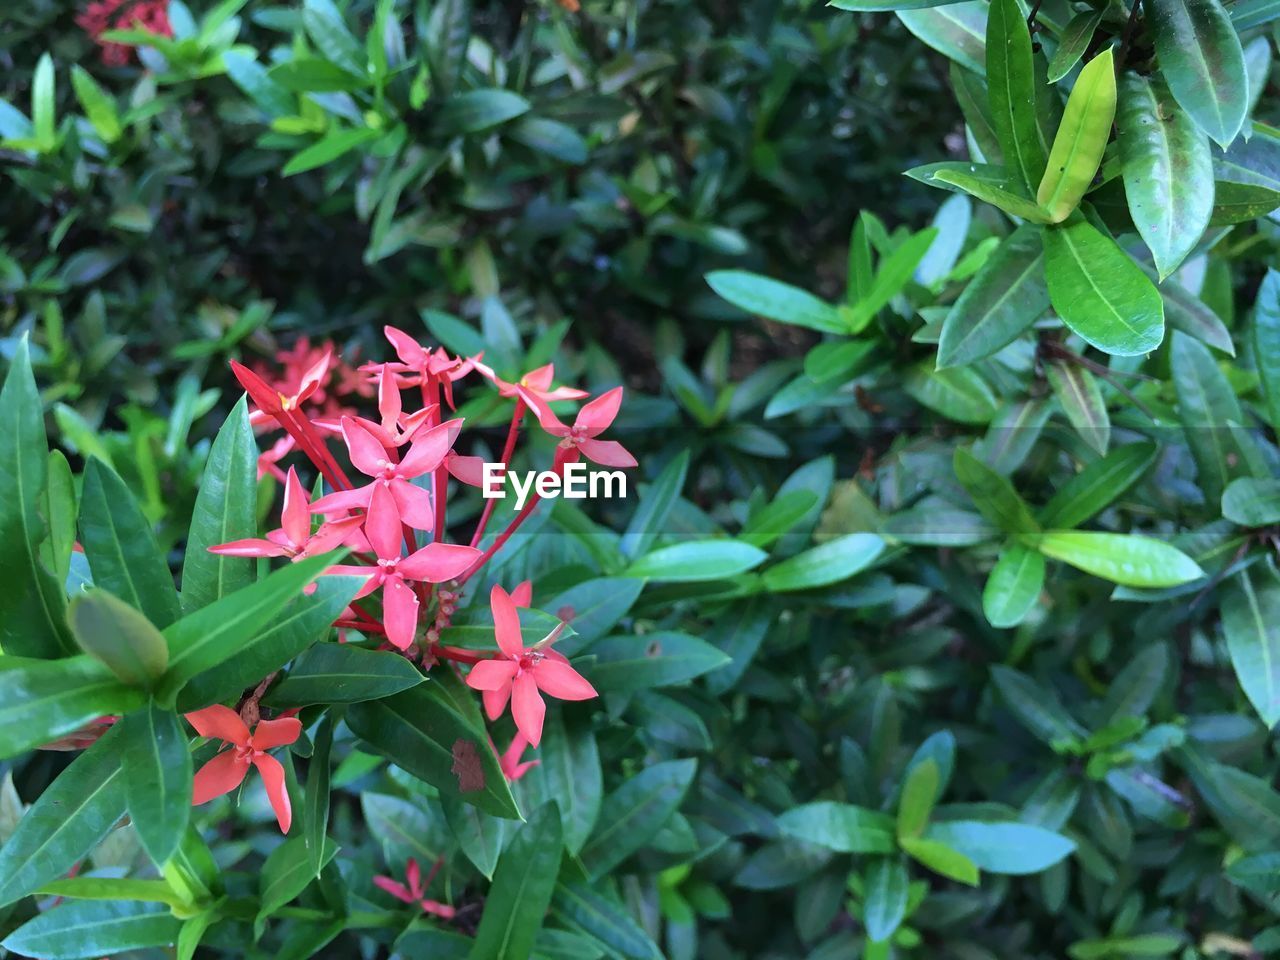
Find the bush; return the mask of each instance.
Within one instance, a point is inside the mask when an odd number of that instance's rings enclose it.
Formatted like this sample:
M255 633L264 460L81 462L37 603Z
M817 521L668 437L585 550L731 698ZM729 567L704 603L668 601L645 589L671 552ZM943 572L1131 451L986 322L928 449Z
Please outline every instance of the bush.
M1273 900L1280 813L1269 733L1279 719L1280 591L1273 554L1280 517L1280 273L1274 273L1280 134L1271 126L1269 0L1154 0L1131 6L838 0L838 11L801 4L487 7L451 2L99 3L80 11L46 1L14 15L0 124L11 202L2 243L7 368L0 400L0 919L10 953L55 959L119 954L552 958L1044 958L1265 956L1279 947ZM626 497L556 498L525 473L566 482L585 461L627 483ZM487 462L514 474L505 500L485 497Z

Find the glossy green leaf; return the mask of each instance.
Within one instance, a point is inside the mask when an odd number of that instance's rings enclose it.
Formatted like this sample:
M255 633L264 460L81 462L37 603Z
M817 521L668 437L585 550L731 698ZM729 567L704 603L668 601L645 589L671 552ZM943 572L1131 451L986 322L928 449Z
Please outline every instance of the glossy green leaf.
M1165 279L1158 287L1163 299L1166 323L1171 328L1192 337L1213 348L1230 356L1235 356L1236 352L1231 333L1216 312L1200 299L1172 279ZM1154 280L1158 277L1157 271L1142 263L1143 270Z
M161 678L168 664L168 649L164 637L141 612L105 591L95 588L74 597L67 613L76 640L84 650L102 662L126 685L148 688Z
M1280 523L1280 479L1271 478L1261 479L1250 477L1242 477L1232 481L1222 495L1222 515L1232 522L1245 527L1261 527Z
M266 920L301 894L316 878L304 837L298 836L286 840L272 851L261 868L259 875L259 909L254 925L256 934L260 936ZM327 864L336 855L338 848L331 840L327 840L325 850L321 857L322 862Z
M1237 136L1244 122L1248 106L1248 82L1242 47L1228 15L1219 0L1148 0L1148 12L1153 42L1163 75L1173 94L1199 128L1224 148Z
M1039 529L1030 508L1014 488L1010 481L976 458L967 448L958 447L953 457L953 468L960 483L969 494L980 513L991 523L1010 533L1029 533Z
M242 398L225 421L211 448L197 497L187 540L181 585L183 611L190 613L249 585L254 579L254 559L210 554L208 547L239 539L254 537L259 534L255 517L257 450L252 429L249 424L246 399Z
M354 75L360 75L366 73L366 62L363 48L347 27L340 12L331 0L304 0L301 13L301 22L316 48L327 61Z
M73 474L65 455L59 449L49 451L47 479L41 511L48 525L48 537L41 545L41 559L46 569L50 571L58 582L66 582L76 541L76 519L78 512L77 493Z
M1036 201L1053 223L1062 222L1073 212L1088 189L1101 163L1115 114L1117 96L1112 52L1108 47L1083 68L1072 90L1050 150L1044 175L1037 188Z
M567 725L560 710L549 710L544 723L543 736L538 752L540 763L519 780L521 805L534 810L554 799L561 813L564 844L569 853L576 855L597 824L603 795L603 774L596 740L590 725L584 723Z
M896 831L899 838L920 836L926 827L940 791L941 776L938 763L933 758L927 758L910 767L904 780L898 806Z
M179 600L168 565L155 539L151 525L127 486L114 471L92 458L85 469L79 520L81 539L95 583L143 613L157 628L164 629L180 616Z
M650 842L658 831L680 805L693 780L698 765L694 759L659 762L629 778L603 801L597 826L581 850L579 856L590 878L599 878L627 859L631 854Z
M477 89L454 95L438 110L435 121L441 133L447 135L476 133L491 129L527 113L531 107L529 102L515 92L499 89Z
M706 281L718 295L743 310L780 323L804 327L824 332L842 332L847 328L836 307L799 288L752 273L738 270L723 270L707 274Z
M319 876L325 865L328 826L331 798L331 755L335 722L333 710L325 714L318 727L313 742L312 758L309 762L304 796L303 837L310 868L314 876Z
M54 62L49 53L45 52L38 59L31 81L31 116L34 140L38 150L43 153L52 152L57 145L56 126L56 83Z
M498 817L517 818L519 814L511 792L488 742L487 733L471 713L474 703L465 709L454 701L440 681L425 683L388 698L353 704L346 713L349 727L368 747L442 792L457 796Z
M1012 628L1021 623L1039 602L1045 579L1045 561L1041 554L1018 544L1010 544L1003 549L996 564L988 576L982 597L983 611L989 623L996 628Z
M1242 473L1247 463L1229 425L1244 423L1244 418L1234 392L1210 351L1201 343L1181 333L1175 333L1171 344L1170 363L1182 427L1196 464L1197 479L1209 504L1217 504L1230 480Z
M968 1L930 8L897 11L897 15L907 29L925 44L974 73L982 74L984 69L986 24L988 4L980 2Z
M737 575L752 569L767 559L767 553L742 541L722 539L687 542L659 548L637 559L625 572L625 576L671 582L683 582L720 579Z
M123 133L115 101L82 66L74 65L71 73L72 84L77 98L88 119L103 142L111 144L117 141Z
M979 869L994 873L1020 875L1040 872L1069 856L1075 849L1075 844L1065 837L1043 828L1019 823L994 823L978 821L950 821L933 823L926 836L959 852L973 862Z
M475 960L520 960L529 956L553 895L562 854L561 818L553 803L537 810L518 830L499 861L492 885L486 899L486 906L470 956Z
M1262 391L1266 401L1266 411L1273 428L1280 429L1280 272L1269 268L1258 291L1251 330L1253 347Z
M787 559L765 571L763 578L765 588L774 593L817 588L848 579L870 566L885 548L881 537L868 533L852 533L822 543L802 553Z
M1002 699L1020 723L1044 743L1068 742L1084 738L1086 731L1066 710L1055 695L1022 673L1004 665L996 665L991 668L991 678Z
M322 139L294 155L283 167L280 175L287 177L303 173L326 165L379 136L381 131L367 128L355 128L328 132Z
M0 905L8 904L67 874L121 819L126 812L125 787L120 753L121 731L112 729L75 759L32 804L0 851Z
M441 806L446 820L463 853L481 874L492 881L504 843L509 834L506 828L508 821L488 815L474 806L451 796L443 796L441 800ZM550 802L547 809L555 809L556 805Z
M1045 172L1046 156L1038 131L1036 109L1036 81L1031 38L1023 11L1016 0L991 0L986 35L986 69L992 119L1006 165L1018 176L1024 189L1029 191L1039 184Z
M865 900L863 908L863 917L868 939L875 944L888 941L898 929L906 915L910 879L904 864L897 857L881 857L870 862L865 882Z
M192 785L192 765L187 736L177 715L152 702L123 719L121 746L127 805L130 818L153 862L159 866L167 861L186 832L191 807Z
M28 339L24 336L19 339L0 394L0 544L0 580L7 588L0 591L0 650L10 655L49 658L72 653L76 649L65 620L65 595L62 583L58 582L40 560L39 546L46 532L39 510L47 475L48 449L40 398L30 366Z
M1044 231L1045 265L1049 295L1055 310L1072 330L1098 349L1117 356L1135 356L1151 352L1162 342L1164 335L1163 303L1156 287L1121 249L1085 219L1077 219Z
M873 317L904 289L936 239L937 229L932 227L911 235L901 243L878 264L866 294L854 303L846 325L848 332L859 333Z
M922 837L909 837L902 840L903 850L915 860L927 868L940 875L970 886L977 886L980 880L978 867L966 856L943 843Z
M1048 83L1055 83L1065 77L1081 59L1088 48L1103 17L1103 10L1088 10L1074 15L1064 29L1058 45L1048 65L1047 78Z
M145 698L140 691L124 685L101 663L87 654L55 661L9 658L0 659L0 734L0 758L8 758L72 732L101 716L124 713L140 705Z
M1040 519L1043 526L1049 528L1072 528L1082 524L1125 493L1146 474L1155 461L1157 450L1156 444L1143 442L1124 445L1113 449L1105 456L1089 464L1067 480L1042 510Z
M1222 624L1232 664L1241 685L1254 708L1269 729L1280 722L1280 583L1274 574L1260 564L1239 572L1224 585L1221 602Z
M1044 276L1043 249L1039 230L1030 225L1022 225L1006 238L967 285L947 314L939 340L937 366L941 368L970 364L995 354L1033 324L1049 308L1049 298Z
M998 410L998 403L991 388L978 372L969 367L954 367L941 370L931 369L932 364L925 363L909 369L903 383L903 389L918 402L944 417L960 423L981 424L989 422Z
M1144 536L1087 531L1059 531L1034 535L1034 546L1048 557L1059 560L1086 572L1121 585L1137 587L1169 587L1196 580L1204 576L1204 572L1194 561L1172 545Z
M594 664L583 668L586 676L599 691L620 693L680 684L726 665L730 658L714 646L692 635L666 630L643 635L628 635L606 638L592 645L589 652L596 658Z
M662 960L664 955L623 904L606 890L586 882L561 880L555 890L551 910L554 917L569 928L578 930L607 946L629 960Z
M954 186L979 199L992 204L1010 215L1030 222L1043 224L1050 222L1050 217L1036 202L1023 194L1011 180L994 178L990 175L979 175L971 170L957 169L951 166L945 167L934 165L938 167L930 171L926 182Z
M17 955L36 959L73 960L103 957L126 951L172 946L176 941L182 923L161 905L129 901L116 902L84 900L69 902L37 917L15 930L0 945Z
M1129 72L1121 80L1117 117L1118 141L1129 213L1152 254L1161 280L1173 272L1196 246L1208 225L1213 208L1214 178L1208 141L1161 83Z
M690 452L685 450L676 455L664 468L652 484L645 490L621 540L621 550L628 557L633 558L646 552L663 529L684 488L690 460Z
M268 702L277 707L292 707L318 703L347 703L378 699L393 695L424 682L424 676L410 661L397 653L372 651L337 643L319 643L304 651L289 670L284 680L269 692Z
M849 804L826 801L821 801L793 807L778 817L778 826L787 836L842 853L892 853L896 848L896 826L893 818L886 814Z
M1045 364L1045 372L1053 393L1071 425L1085 442L1100 454L1105 454L1110 443L1111 425L1106 403L1096 377L1085 367L1070 361L1056 358Z

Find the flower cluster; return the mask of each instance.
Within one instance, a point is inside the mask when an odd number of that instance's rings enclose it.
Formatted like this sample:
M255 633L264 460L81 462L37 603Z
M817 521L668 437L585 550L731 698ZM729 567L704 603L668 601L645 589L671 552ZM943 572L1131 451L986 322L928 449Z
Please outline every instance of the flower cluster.
M599 438L618 414L623 388L615 388L583 405L571 427L553 413L550 404L587 399L588 393L569 387L553 387L554 369L547 365L511 383L477 358L459 358L425 346L390 325L384 329L397 360L352 367L336 359L332 343L315 348L304 342L279 356L286 368L279 374L233 362L232 368L254 404L250 420L260 434L279 428L285 436L273 444L265 471L284 481L284 500L279 527L262 538L241 539L211 547L212 552L233 556L302 559L346 546L352 562L331 565L325 573L360 577L362 585L335 625L373 639L429 668L444 660L469 669L465 681L482 695L489 720L498 720L510 702L517 735L498 759L505 774L514 781L538 762L522 759L526 748L540 745L546 697L582 701L598 694L552 645L564 624L526 648L517 610L531 602L533 585L526 580L510 593L496 583L490 593L497 651L454 649L441 643L469 581L526 520L539 501L534 496L496 537L484 539L496 500L488 500L467 544L446 541L450 482L480 486L483 460L454 450L465 424L455 415L455 384L475 373L515 405L502 452L502 468L509 466L528 418L557 441L553 471L584 458L613 467L634 467L635 461L619 442ZM275 769L265 747L287 743L280 720L262 720L253 731L229 708L217 707L188 716L199 732L233 745L203 768L197 778L197 803L229 791L241 782L250 764L262 772L282 827L288 829L287 801L274 786ZM296 452L305 456L324 479L326 492L312 500L294 465L283 471L280 461ZM346 404L376 395L377 418L368 420ZM407 889L415 902L423 900L412 882Z
M169 19L168 0L94 0L76 18L76 22L102 50L102 59L105 65L116 67L128 64L133 53L133 46L103 39L103 35L110 31L135 29L166 37L173 35Z

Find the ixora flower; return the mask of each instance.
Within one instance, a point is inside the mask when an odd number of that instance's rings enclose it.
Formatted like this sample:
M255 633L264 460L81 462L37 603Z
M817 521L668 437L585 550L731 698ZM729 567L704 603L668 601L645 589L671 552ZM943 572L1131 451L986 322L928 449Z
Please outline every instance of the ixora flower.
M547 402L584 399L590 395L586 392L575 388L563 386L556 388L551 387L554 377L554 365L549 363L528 373L515 383L511 383L502 379L489 367L476 358L473 362L476 370L498 387L500 396L509 398L518 396L520 389Z
M186 715L186 719L202 737L221 740L231 748L217 754L195 773L192 804L200 805L237 788L243 781L251 765L256 767L262 777L271 804L282 832L289 832L292 815L283 766L266 750L294 743L301 733L301 722L293 717L259 721L251 732L237 713L226 706L214 705Z
M515 782L531 769L539 765L541 760L536 759L529 761L522 760L524 752L531 745L523 733L517 732L508 748L499 755L500 768L508 782Z
M571 427L559 420L541 396L531 390L521 387L517 394L534 412L544 430L561 441L557 450L557 467L576 461L583 455L599 465L617 467L635 467L638 462L618 441L596 439L612 424L617 415L623 398L623 387L615 387L582 407Z
M210 547L209 552L222 555L245 557L288 557L297 560L331 551L340 545L364 522L362 517L348 517L324 524L312 534L310 499L297 476L295 468L290 467L286 480L281 527L268 533L266 539L248 538Z
M568 660L550 648L562 626L530 648L524 648L516 602L500 585L494 584L490 598L495 624L495 635L502 655L475 664L468 675L466 684L481 692L489 720L497 720L510 698L513 718L521 735L536 749L540 742L546 707L541 694L572 701L591 699L598 696L597 691L570 665Z
M125 66L133 53L133 46L103 39L103 34L110 31L136 29L171 38L173 34L169 19L168 0L96 0L87 5L76 17L76 23L102 48L102 61L108 66Z
M407 862L404 884L390 877L381 875L373 877L373 881L376 886L402 902L417 905L425 913L447 919L453 918L457 912L454 907L426 897L425 893L443 863L442 859L436 861L427 877L423 881L418 861L411 857Z

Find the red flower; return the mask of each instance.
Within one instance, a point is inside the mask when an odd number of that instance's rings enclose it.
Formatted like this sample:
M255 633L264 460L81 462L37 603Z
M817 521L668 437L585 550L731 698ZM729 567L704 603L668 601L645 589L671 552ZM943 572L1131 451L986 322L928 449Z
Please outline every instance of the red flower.
M571 427L561 422L537 393L519 386L518 394L535 413L543 429L553 436L561 438L557 459L560 464L576 462L581 454L597 464L615 467L636 467L637 461L619 442L595 439L608 428L616 417L622 401L623 387L616 387L582 407Z
M520 388L533 395L547 402L584 399L589 395L586 391L563 386L552 390L551 386L554 376L554 364L547 364L525 375L515 384L500 379L493 370L476 358L473 362L476 370L498 387L500 395L507 398L516 397Z
M376 886L405 903L416 904L426 913L449 919L455 916L456 910L451 906L425 897L425 892L443 862L438 859L424 883L422 880L419 866L415 858L410 858L407 863L406 872L407 886L387 876L374 876L373 881Z
M590 683L572 667L567 659L549 648L561 629L559 628L530 648L524 648L517 607L511 596L497 583L491 591L491 606L494 618L496 639L501 651L500 657L475 664L467 678L468 685L482 693L489 720L497 720L511 699L513 718L520 733L536 748L540 742L545 712L542 693L559 699L575 701L593 698L598 695Z
M531 745L522 733L517 732L510 745L499 757L500 767L504 775L509 782L514 782L518 780L530 769L540 764L540 760L522 761L523 752Z
M140 29L166 38L173 35L168 15L168 0L94 0L76 18L76 22L102 49L102 61L109 66L125 66L133 53L133 46L101 39L103 34L112 30Z
M286 480L281 528L269 532L266 539L249 538L209 547L209 552L221 555L244 557L276 557L287 556L297 560L331 551L344 542L363 521L363 517L350 517L323 524L315 533L311 533L311 513L309 496L298 479L295 469L290 467Z
M264 751L294 743L301 733L301 723L294 717L260 721L251 733L238 714L226 706L215 705L185 715L200 736L222 740L233 748L222 751L201 767L194 776L193 805L200 805L237 788L243 781L251 765L257 768L263 779L269 799L282 831L287 833L293 818L282 764Z

